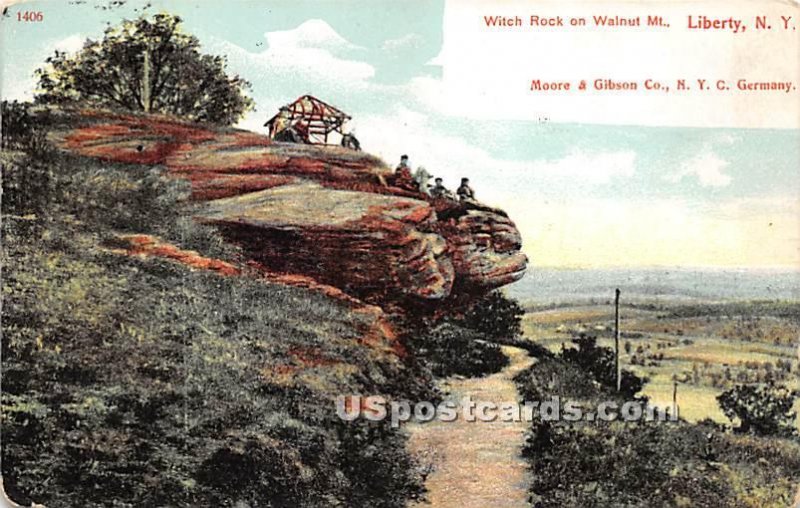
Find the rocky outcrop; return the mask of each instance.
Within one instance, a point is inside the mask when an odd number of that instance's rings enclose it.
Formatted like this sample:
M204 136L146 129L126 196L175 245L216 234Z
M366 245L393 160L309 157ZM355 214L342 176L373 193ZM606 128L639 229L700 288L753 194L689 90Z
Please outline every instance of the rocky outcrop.
M264 137L247 131L213 128L156 116L124 115L92 111L62 113L69 118L51 135L58 147L76 154L122 162L165 166L173 176L189 181L193 199L202 202L196 219L217 225L229 240L240 245L252 260L272 272L307 276L361 299L374 303L435 301L474 296L515 281L523 276L527 260L521 249L521 238L514 224L504 212L477 203L465 204L435 199L390 185L392 170L374 156L341 148L275 143Z
M517 281L522 277L528 260L521 250L522 241L518 230L509 218L495 211L483 209L467 208L464 214L456 218L454 230L443 233L451 246L453 264L458 267L459 282L461 287L489 290Z
M368 300L395 300L406 297L429 299L443 299L451 293L455 277L455 272L447 242L437 231L436 217L432 208L424 201L370 193L326 188L315 182L308 181L211 202L202 218L221 227L226 236L244 247L258 261L276 271L308 274L327 284L336 285L347 292Z

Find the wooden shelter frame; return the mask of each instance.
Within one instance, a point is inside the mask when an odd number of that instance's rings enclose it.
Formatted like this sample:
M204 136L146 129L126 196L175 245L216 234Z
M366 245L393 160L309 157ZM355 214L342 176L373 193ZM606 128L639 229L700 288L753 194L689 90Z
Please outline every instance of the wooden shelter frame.
M346 121L352 119L349 115L335 107L317 98L307 94L300 97L293 102L283 106L279 112L264 124L270 131L270 137L274 138L279 132L291 127L309 144L328 144L330 134L336 132L344 136L343 126ZM286 124L276 129L279 119ZM284 117L280 119L282 113Z

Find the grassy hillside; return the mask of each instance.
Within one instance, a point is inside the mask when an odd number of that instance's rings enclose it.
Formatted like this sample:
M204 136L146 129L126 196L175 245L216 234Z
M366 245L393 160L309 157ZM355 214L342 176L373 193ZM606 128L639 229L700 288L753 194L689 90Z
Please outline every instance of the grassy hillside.
M146 233L206 256L237 262L237 252L226 246L214 231L191 221L186 188L156 168L104 164L43 150L35 156L9 151L3 152L3 420L2 473L7 492L16 502L40 502L49 506L397 506L420 493L422 488L416 465L404 450L404 436L380 423L343 423L335 416L332 398L341 393L378 393L411 398L427 388L391 350L390 337L381 337L375 315L310 290L188 268L172 261L120 254L114 247L120 233Z
M639 421L549 421L539 417L533 421L524 454L531 466L533 505L539 507L617 506L636 507L703 507L782 508L791 504L800 476L800 442L795 438L761 437L732 433L711 422L692 424L683 420L675 422ZM599 378L593 378L580 356L573 353L557 355L543 348L537 351L538 362L516 377L522 399L540 401L558 397L563 408L567 401L578 404L586 411L596 411L600 403L614 401L620 406L632 397L621 396Z
M622 365L648 381L640 392L657 406L670 407L675 382L678 386L677 399L682 421L673 423L637 422L537 422L533 424L526 455L535 474L531 489L539 506L707 506L759 508L791 506L800 478L800 446L795 438L761 437L732 432L732 427L741 423L730 420L723 412L716 397L738 385L765 386L772 384L798 388L796 348L800 307L796 302L768 302L684 303L653 303L625 305L622 309ZM613 347L614 306L581 304L531 310L522 324L528 336L546 348L540 362L518 379L523 396L545 398L554 395L593 407L602 401L616 399L616 393L587 382L585 371L558 353L579 333L597 335L600 346Z

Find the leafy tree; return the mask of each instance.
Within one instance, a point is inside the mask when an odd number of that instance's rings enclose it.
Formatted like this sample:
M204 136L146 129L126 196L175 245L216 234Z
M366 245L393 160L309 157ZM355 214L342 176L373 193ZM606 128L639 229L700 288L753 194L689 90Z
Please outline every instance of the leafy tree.
M508 359L497 344L485 342L485 336L475 331L450 322L444 321L428 329L422 328L409 334L406 339L406 344L428 367L435 376L446 377L456 374L465 376L476 377L497 372L508 364Z
M47 65L37 71L40 93L36 100L43 103L67 104L79 101L87 101L101 106L136 111L157 112L184 117L191 120L226 124L232 124L254 105L252 100L243 93L251 84L237 75L230 77L225 73L226 61L224 57L200 54L198 38L181 31L181 17L164 14L158 14L150 18L141 17L135 20L124 20L121 25L107 28L101 41L88 39L81 50L74 56L58 51L46 60Z
M479 332L490 338L503 342L515 339L521 336L522 332L521 325L521 319L525 312L523 308L514 300L507 297L500 291L495 291L485 296L466 312L463 321L463 326Z
M458 310L437 318L411 319L405 323L404 343L433 375L443 377L452 375L479 376L497 372L508 364L508 360L498 344L512 344L539 352L533 343L518 340L521 334L521 318L524 312L517 302L504 296L501 292L495 291L483 297L465 311Z
M740 425L733 430L740 433L751 433L764 436L776 435L785 436L796 434L795 421L796 413L791 411L797 394L785 387L772 384L761 385L743 384L735 387L719 395L717 399L721 408L727 417L732 420L739 419Z

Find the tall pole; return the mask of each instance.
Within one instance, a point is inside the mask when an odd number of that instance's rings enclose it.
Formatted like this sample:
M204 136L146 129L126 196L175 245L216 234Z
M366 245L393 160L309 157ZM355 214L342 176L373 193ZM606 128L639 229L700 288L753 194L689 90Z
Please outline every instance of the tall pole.
M672 409L674 419L677 419L678 412L677 399L678 383L674 381L673 386L673 411Z
M619 312L620 294L620 289L617 288L615 292L615 371L617 392L621 391L621 379L620 356L620 316Z
M142 85L142 98L143 108L146 113L150 113L150 104L151 102L150 97L151 93L150 76L150 49L148 44L145 48L144 55Z

